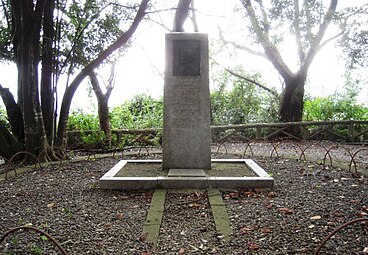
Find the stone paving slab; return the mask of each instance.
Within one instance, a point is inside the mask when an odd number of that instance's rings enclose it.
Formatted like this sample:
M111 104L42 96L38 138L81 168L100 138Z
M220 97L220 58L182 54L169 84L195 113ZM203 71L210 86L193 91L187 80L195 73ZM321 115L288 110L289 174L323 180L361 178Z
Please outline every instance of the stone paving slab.
M154 249L155 251L158 238L164 210L164 207L167 190L165 189L157 189L154 193L152 198L150 208L148 212L145 224L143 228L142 235L142 239L144 237L147 242L152 244L153 251Z
M169 169L168 177L205 177L206 175L205 171L202 169Z
M214 217L217 232L222 236L223 236L225 241L228 242L230 241L230 238L233 232L231 226L226 207L223 201L221 193L218 189L209 189L208 192L208 196L211 207L213 217Z

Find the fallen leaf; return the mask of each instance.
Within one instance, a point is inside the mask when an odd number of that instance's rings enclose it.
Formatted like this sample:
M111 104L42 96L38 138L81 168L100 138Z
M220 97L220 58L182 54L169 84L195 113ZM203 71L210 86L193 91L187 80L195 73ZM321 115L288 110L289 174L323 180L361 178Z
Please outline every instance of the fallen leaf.
M263 233L270 233L273 231L271 229L267 228L260 228L259 231Z
M342 215L341 211L337 210L335 210L332 214L336 217L341 217Z
M308 228L311 229L315 227L315 225L311 224L313 225L309 225Z
M239 194L234 192L230 192L229 195L231 198L236 198L240 195Z
M363 218L368 216L368 213L364 212L361 212L357 213L358 218L359 217L362 217Z
M253 231L253 228L244 227L240 229L241 234L247 234L252 231Z
M254 192L250 191L244 191L243 194L245 197L249 197L254 195Z
M139 239L141 242L145 242L147 240L148 232L147 233L143 233L139 238Z
M47 207L51 209L51 208L55 207L55 203L50 203L46 205L48 206Z
M114 218L116 219L120 219L124 218L124 214L120 213L117 213Z
M257 250L261 247L257 244L255 243L248 243L248 245L247 245L249 250Z
M275 198L277 196L275 192L272 191L270 192L266 195L270 198Z
M322 217L318 215L311 217L310 220L320 220Z
M285 214L293 214L294 212L294 211L288 208L278 208L278 211Z
M179 253L180 254L184 254L185 253L185 249L184 248L180 248Z
M273 206L273 204L271 203L266 203L265 205L267 209L271 209Z
M363 254L368 254L368 247L365 247L363 250Z
M196 198L199 198L203 195L199 192L194 192L194 194Z

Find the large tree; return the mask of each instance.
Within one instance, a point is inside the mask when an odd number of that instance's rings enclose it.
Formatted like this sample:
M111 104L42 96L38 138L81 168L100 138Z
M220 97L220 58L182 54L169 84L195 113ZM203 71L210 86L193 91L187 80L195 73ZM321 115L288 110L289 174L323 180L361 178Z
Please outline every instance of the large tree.
M247 21L248 30L250 33L248 38L253 44L246 44L232 41L231 43L238 48L267 59L271 63L283 80L284 88L281 97L279 112L280 121L286 122L302 120L304 88L307 79L308 71L317 53L326 45L330 42L344 35L348 30L348 25L350 21L358 11L352 8L337 12L338 0L323 1L309 0L277 0L273 1L253 0L239 0L241 4L240 13L243 7L244 20ZM297 68L293 70L285 58L285 48L292 40L296 46ZM325 33L332 23L335 23L337 30L333 33Z
M54 138L53 132L55 115L54 106L55 86L53 82L63 66L67 65L72 66L68 69L73 71L73 62L65 58L62 65L59 57L62 50L60 46L63 42L68 46L67 37L62 37L61 22L68 8L75 8L76 1L72 1L71 5L68 1L33 0L11 0L6 2L2 1L3 15L0 30L1 59L11 60L16 63L18 71L18 93L16 102L8 89L0 86L0 93L6 107L11 128L11 132L1 125L2 137L5 137L0 145L0 155L8 158L17 151L24 150L35 155L40 155L40 160L46 161L55 158L51 148ZM115 41L111 45L103 44L105 37L88 38L96 41L100 48L81 48L93 52L83 65L82 69L65 91L62 103L58 128L58 144L65 144L66 128L70 106L73 96L79 85L87 76L114 52L127 42L132 36L145 14L149 0L142 0L140 5L123 6L116 2L110 2L111 5L136 11L134 20L125 28L125 32L116 35ZM82 2L90 3L92 7L88 11L95 14L106 13L94 0ZM80 38L81 33L76 33L68 45L73 45L68 57L72 55L74 50L80 46L75 38ZM84 30L91 20L85 20L81 26ZM96 30L99 30L98 24L94 24ZM41 63L41 75L39 75L39 67ZM16 142L18 146L11 146ZM9 153L9 147L13 150ZM69 22L73 21L69 17Z
M111 124L109 114L108 102L113 89L115 84L115 68L116 62L112 62L111 67L110 76L107 83L103 82L105 86L105 91L104 93L99 81L98 76L94 71L89 75L92 88L96 96L98 104L98 109L99 125L101 130L104 134L104 145L110 148L111 146Z

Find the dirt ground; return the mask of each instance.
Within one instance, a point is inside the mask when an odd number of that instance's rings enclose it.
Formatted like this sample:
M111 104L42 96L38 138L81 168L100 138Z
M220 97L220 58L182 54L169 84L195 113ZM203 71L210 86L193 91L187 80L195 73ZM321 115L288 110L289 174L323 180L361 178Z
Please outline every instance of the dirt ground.
M24 173L0 182L0 236L12 228L24 225L33 226L43 230L55 238L69 254L135 254L139 255L156 254L312 254L325 237L336 228L354 219L368 216L368 177L339 167L321 164L313 160L312 155L322 162L327 150L316 144L305 151L306 161L297 159L301 155L300 147L290 144L277 146L279 157L270 156L274 144L251 144L255 161L275 178L275 189L271 192L259 193L254 190L230 190L222 192L233 230L230 243L226 243L216 232L206 190L195 191L187 193L170 192L166 199L163 219L156 251L152 251L141 235L153 191L135 192L113 191L99 190L97 180L119 160L110 156L102 159L94 159L71 163L65 162L61 165L52 165ZM359 222L339 231L322 249L321 254L363 254L368 245L368 225L363 222ZM41 235L25 231L19 231L8 236L0 246L0 254L59 254L49 240ZM244 154L246 144L226 144L217 151L218 146L213 146L213 157L238 158L248 156L249 150ZM349 154L346 149L330 149L333 162L349 163ZM367 157L363 150L357 157L360 165L364 168ZM139 155L133 152L131 158L155 157L159 158L161 154ZM348 147L353 153L366 147ZM289 158L282 158L283 154L290 154ZM286 152L287 147L296 149ZM261 151L265 155L257 155Z

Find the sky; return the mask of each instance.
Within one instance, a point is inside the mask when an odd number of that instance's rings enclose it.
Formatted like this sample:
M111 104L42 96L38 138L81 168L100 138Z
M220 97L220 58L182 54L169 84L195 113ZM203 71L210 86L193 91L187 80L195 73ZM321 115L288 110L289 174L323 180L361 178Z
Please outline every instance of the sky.
M121 102L122 98L129 98L138 93L149 93L156 97L162 95L163 87L163 79L158 73L163 73L164 67L164 35L165 31L160 27L156 25L147 26L143 25L136 37L135 44L129 51L125 57L121 59L118 67L119 71L117 77L117 81L125 81L117 83L115 93L112 95L111 100L112 105ZM322 49L317 55L309 70L309 80L306 86L306 92L313 96L324 96L332 94L336 91L342 89L344 80L344 62L340 55L340 50L335 48L333 42ZM228 0L224 1L216 0L195 0L195 7L199 10L197 14L198 24L200 32L204 32L209 34L209 40L218 38L219 34L218 26L225 27L227 26L242 25L242 20L234 20L233 8L231 3L238 2L237 0ZM261 72L264 77L265 84L270 85L274 85L281 90L280 80L279 76L271 64L267 61L261 58L240 52L236 53L235 57L228 52L225 52L215 59L225 66L230 68L236 64L241 64L248 71ZM365 1L356 0L354 1L341 1L340 8L344 7L346 3L359 5ZM368 89L361 93L360 102L368 102ZM294 56L289 53L297 52L294 50L289 50L291 46L287 46L289 51L284 52L284 55L291 55L286 58L288 62ZM187 21L186 26L186 31L190 32L193 30L191 22ZM172 18L170 15L165 25L172 27ZM364 80L368 81L367 75Z
M119 60L116 67L116 83L108 105L113 106L118 105L140 93L146 93L158 98L163 94L164 47L165 29L154 23L142 23L134 36L134 42L125 54ZM313 96L324 96L329 95L342 88L344 80L344 63L337 49L331 44L319 51L309 70L308 82L306 86L306 93ZM219 26L225 31L226 26L232 26L225 35L231 38L241 38L243 34L234 32L243 25L241 19L236 19L233 13L233 3L237 3L237 0L195 0L195 6L198 10L197 19L200 32L208 33L210 41L219 37ZM262 72L264 85L274 85L280 92L281 86L280 77L268 61L239 51L235 53L228 51L216 56L216 60L226 67L231 68L238 64L242 65L248 72ZM87 97L88 82L85 80L78 89L72 104L72 108L82 108L93 111L97 104L95 97ZM16 70L14 66L5 64L1 68L3 74L0 78L0 83L4 86L9 87L16 96ZM163 20L166 26L171 28L173 17L171 13L163 12L153 17L157 21ZM346 3L360 5L365 1L359 0L349 1L339 0L340 9ZM109 76L109 66L104 70L98 70L103 80L107 80ZM360 102L368 103L368 89L361 92ZM289 62L292 58L292 44L283 53ZM187 20L185 28L189 33L193 31L191 23ZM60 85L59 96L60 103L64 85L62 80ZM368 81L367 75L364 79Z

